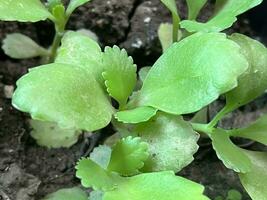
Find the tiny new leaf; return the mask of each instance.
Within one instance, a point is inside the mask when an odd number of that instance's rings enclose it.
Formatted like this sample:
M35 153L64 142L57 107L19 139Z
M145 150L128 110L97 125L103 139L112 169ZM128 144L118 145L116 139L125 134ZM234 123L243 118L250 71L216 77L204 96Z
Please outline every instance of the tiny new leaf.
M230 27L237 20L237 16L256 6L260 4L263 0L217 0L217 6L215 7L220 8L216 11L218 11L215 16L211 18L208 22L204 23L199 22L192 20L185 20L180 23L181 27L186 29L187 31L192 32L219 32L224 30ZM194 3L195 5L195 0Z
M241 148L240 148L234 144L232 142L229 135L224 130L218 129L217 130L213 132L210 136L212 140L212 144L214 149L215 150L218 157L224 164L227 168L231 169L237 172L246 173L250 171L252 163L251 162L247 155L243 152Z
M34 120L57 122L60 127L73 128L77 130L82 130L93 131L105 127L111 120L113 109L109 101L101 88L91 73L83 68L72 65L56 63L45 65L30 70L30 72L17 81L17 88L12 99L12 104L18 109L24 112L29 112Z
M197 17L200 11L205 4L206 4L207 0L186 0L188 7L188 19L191 20L195 20Z
M66 13L69 17L75 9L84 4L91 1L92 0L70 0L70 2L66 11Z
M115 118L119 121L125 123L138 123L147 121L157 113L157 109L156 109L152 107L144 106L142 107L138 107L131 110L127 110L118 112L115 114Z
M253 200L267 200L267 167L266 169L267 163L267 153L265 152L256 152L243 150L246 155L251 159L252 164L252 168L250 172L246 173L240 173L239 176L240 179L242 184L246 190Z
M107 169L108 166L110 161L111 155L111 151L112 151L110 147L105 145L101 145L97 147L96 147L90 155L90 159L103 168L103 169Z
M132 136L127 136L129 137L124 138L117 142L117 144L112 148L112 152L110 162L108 166L108 170L118 172L120 175L127 176L138 174L138 170L144 166L144 162L148 157L148 144L144 142L141 141L141 138L137 137L133 138Z
M164 113L159 113L149 121L138 125L134 130L134 132L137 136L141 137L141 139L149 144L149 156L142 171L150 172L153 171L172 170L176 172L180 171L184 167L191 163L194 160L193 155L198 149L197 143L199 136L192 128L189 123L185 121L180 117L175 116Z
M81 189L77 187L72 187L74 188L62 189L61 189L53 193L48 195L41 200L65 200L63 199L72 200L88 200L88 196L86 192Z
M248 64L246 58L241 54L239 45L232 41L226 38L226 35L222 33L196 33L174 44L159 58L151 69L146 79L140 92L140 100L139 104L143 106L151 106L163 111L174 114L182 114L191 113L199 110L218 98L220 94L227 92L237 86L237 78L246 71Z
M231 136L244 138L253 140L261 143L267 145L267 115L263 115L263 116L259 118L256 122L253 123L249 126L245 128L235 129L234 129L229 132Z
M237 43L241 47L241 51L247 59L249 64L249 67L246 72L239 77L238 82L238 86L226 94L226 98L227 106L232 108L232 110L237 108L248 103L259 96L264 93L267 88L267 49L261 43L246 36L241 34L233 34L229 38Z
M54 18L52 15L39 0L15 0L17 1L11 0L1 0L0 3L0 20L9 21L30 22L35 22L43 20L49 18L53 20Z
M30 133L32 137L36 140L39 145L49 147L47 148L52 148L69 147L76 143L78 139L80 132L75 130L76 129L69 128L71 129L65 129L58 127L57 123L46 122L34 120L30 120L30 123L32 130Z
M120 50L117 46L112 47L106 47L103 56L103 68L106 70L102 73L109 95L112 97L119 103L122 108L126 103L136 84L137 79L136 74L136 66L133 62L132 57L129 57L124 49Z
M160 0L170 11L175 18L179 18L178 9L177 11L176 1L174 0Z
M13 34L8 34L6 38L3 41L2 49L4 50L5 54L11 57L11 58L20 59L31 58L39 56L44 56L48 55L48 51L42 47L40 46L30 38L29 37L19 33L11 33ZM23 47L23 49L20 48Z

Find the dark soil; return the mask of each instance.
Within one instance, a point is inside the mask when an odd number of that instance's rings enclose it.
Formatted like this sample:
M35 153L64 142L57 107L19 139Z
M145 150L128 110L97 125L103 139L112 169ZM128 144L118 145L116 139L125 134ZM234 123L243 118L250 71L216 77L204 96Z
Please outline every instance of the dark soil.
M11 105L11 101L9 97L10 90L14 87L17 79L27 72L27 68L40 65L39 59L32 59L20 61L8 58L0 49L0 200L28 200L39 199L45 195L58 189L80 184L74 175L74 166L76 162L84 153L90 145L84 138L80 138L79 142L71 148L51 150L38 146L29 135L29 127L27 123L28 116L14 109ZM161 53L160 45L157 36L157 28L161 22L170 22L170 15L158 0L147 1L143 0L96 0L78 9L70 20L68 27L72 29L86 28L96 32L103 46L116 44L126 49L140 67L153 64ZM229 189L236 189L242 192L244 200L250 199L240 185L237 175L232 171L225 168L217 158L211 146L207 144L201 148L194 162L183 170L180 174L205 185L207 194L212 198L218 195L225 195ZM52 23L46 22L41 22L33 24L26 24L11 22L0 22L0 42L9 33L20 32L29 36L44 46L48 46L51 42L54 32ZM267 18L266 13L266 0L262 6L240 17L239 22L228 32L241 32L266 42ZM267 110L267 94L226 118L221 125L228 128L242 126L257 118L259 114ZM213 104L210 115L214 115L221 105L221 100ZM186 11L183 0L179 7L185 17ZM266 149L258 144L253 144L250 149ZM204 16L209 16L209 11L203 10ZM254 22L252 27L250 21Z

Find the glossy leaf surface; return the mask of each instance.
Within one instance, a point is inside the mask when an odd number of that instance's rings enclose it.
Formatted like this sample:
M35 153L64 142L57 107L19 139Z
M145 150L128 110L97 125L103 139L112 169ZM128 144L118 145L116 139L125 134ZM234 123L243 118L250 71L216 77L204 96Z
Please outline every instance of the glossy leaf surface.
M212 140L212 144L214 149L215 150L218 157L224 164L227 168L231 169L237 172L246 173L250 171L252 163L246 154L244 154L243 150L232 143L228 134L222 130L218 130L218 131L212 133L210 136Z
M195 20L197 17L200 11L205 4L206 4L207 0L186 0L188 7L188 19L191 20Z
M139 169L143 167L145 161L148 157L148 144L144 142L141 141L141 138L128 136L128 137L124 138L117 142L115 146L112 148L112 152L110 162L108 166L108 170L117 172L122 175L126 176L133 175L137 174Z
M267 200L267 167L266 169L267 163L267 153L265 152L260 152L246 151L244 150L245 154L251 159L252 164L252 168L250 172L246 173L240 173L239 176L242 184L246 190L253 200Z
M191 163L194 160L193 155L198 149L197 143L199 136L196 132L194 132L190 125L186 122L180 117L163 113L159 113L149 121L139 125L135 128L134 133L140 137L141 139L149 144L149 152L150 156L146 162L144 168L141 170L146 172L157 171L172 170L176 172L180 171L184 167Z
M43 199L41 200L62 200L66 199L71 200L88 200L88 196L85 191L77 187L73 187L75 188L62 189L57 191L53 193L48 195Z
M131 56L130 58L125 50L125 49L120 50L119 47L115 46L113 48L109 47L106 47L103 56L103 66L105 70L102 75L103 75L107 89L108 92L110 96L114 98L120 105L120 106L124 106L126 103L136 84L137 79L136 70L136 66L133 62L133 60Z
M140 96L141 101L139 104L146 106L151 106L163 111L174 114L182 114L191 113L199 110L218 98L218 96L232 89L237 86L237 78L247 69L248 64L245 58L240 52L240 47L234 42L226 38L226 35L221 33L196 33L171 46L155 63L144 82Z
M226 94L227 105L233 109L237 108L248 103L264 93L267 88L267 49L261 43L246 36L241 34L234 34L229 38L231 39L241 46L242 53L244 54L247 59L249 63L249 67L247 71L239 77L238 82L238 86L231 91Z
M217 0L217 8L219 8L215 16L211 18L208 22L204 23L189 20L185 20L180 23L181 27L186 29L187 31L192 32L219 32L224 30L232 26L233 23L237 20L237 16L258 5L263 1L261 0L221 0L219 1Z
M12 103L16 108L24 112L29 112L34 120L57 122L60 127L71 128L78 130L83 129L81 130L93 131L105 127L110 122L113 109L108 99L99 85L92 75L83 68L72 65L54 63L31 69L30 72L17 81L17 88L13 96Z

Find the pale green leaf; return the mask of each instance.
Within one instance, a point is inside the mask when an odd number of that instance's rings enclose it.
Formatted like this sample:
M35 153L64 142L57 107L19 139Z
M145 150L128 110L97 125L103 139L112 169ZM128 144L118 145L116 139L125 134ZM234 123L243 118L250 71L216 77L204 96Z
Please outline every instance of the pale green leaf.
M54 19L54 18L51 14L39 0L15 0L17 1L11 0L1 0L0 3L0 20L7 21L31 22L35 22L47 19L47 18Z
M103 56L103 66L105 70L102 75L105 81L105 85L106 85L108 93L112 97L119 103L121 107L125 106L126 103L136 84L137 79L136 76L136 66L133 62L133 60L131 56L130 58L125 50L125 49L120 50L119 47L115 46L112 48L110 47L106 47Z
M116 189L117 183L121 178L116 174L108 171L107 171L102 168L97 164L90 159L88 159L82 158L78 163L76 167L76 176L81 179L81 182L83 186L87 188L91 187L95 190L103 190L103 191Z
M198 149L197 143L199 136L192 128L189 123L183 120L182 117L167 114L163 113L159 113L149 121L138 125L134 130L134 133L140 137L141 139L149 144L149 152L150 156L146 162L144 168L141 170L148 172L155 171L172 170L176 172L180 171L184 167L191 163L194 160L193 155Z
M159 39L164 53L172 44L173 42L172 36L173 34L173 25L168 23L161 23L158 29L158 33ZM177 42L178 41L182 38L182 33L179 29L178 34Z
M267 167L266 169L267 163L267 153L263 152L259 152L247 151L244 150L244 152L251 160L252 164L252 168L250 172L246 173L240 173L239 176L242 184L246 190L253 200L267 200Z
M94 31L87 29L82 29L84 28L77 30L77 32L82 34L92 39L98 43L99 41L99 39L95 32L92 32Z
M237 86L237 78L246 71L248 64L245 58L240 51L240 47L234 42L226 38L226 35L222 33L196 33L171 46L155 63L144 82L141 92L139 104L143 106L151 106L163 111L174 114L182 114L191 113L199 110L212 102L218 98L220 94L227 92Z
M211 18L208 22L204 23L199 22L191 20L185 20L180 23L181 27L186 29L187 31L192 32L219 32L232 26L233 23L237 20L237 16L256 6L260 4L263 0L222 0L224 1L219 1L219 6L216 6L220 8L215 16Z
M117 172L123 176L127 176L134 175L139 173L139 169L143 167L145 161L148 157L148 144L144 142L141 141L141 138L137 137L133 138L132 136L127 136L129 137L124 138L117 142L113 148L112 147L112 152L110 162L108 166L108 170Z
M110 161L111 155L111 148L105 145L101 145L97 147L96 147L90 155L90 159L100 166L104 169L107 169L108 166Z
M58 127L58 125L54 123L34 120L30 120L30 123L32 130L30 133L32 137L36 140L39 145L49 147L47 148L52 148L69 147L76 143L81 132L77 131L74 129L65 129Z
M86 192L81 189L77 187L72 187L74 188L62 189L61 189L53 193L48 195L41 200L66 200L64 199L71 200L88 200L88 196Z
M212 140L212 144L214 149L215 150L218 157L224 164L227 168L231 169L237 172L246 173L250 171L251 169L251 162L247 155L242 151L242 149L233 144L229 136L225 131L219 129L210 134L210 136Z
M148 67L143 67L139 70L138 75L141 82L143 83L145 79L147 76L147 75L149 72L151 68L152 67L146 66Z
M103 200L165 200L206 200L210 199L203 195L204 187L196 183L181 177L175 176L174 172L166 171L167 172L147 173L135 176L128 178L124 178L124 180L119 183L116 189L105 192Z
M92 0L70 0L70 3L69 4L66 12L68 16L71 15L72 12L77 8L82 5L91 1Z
M102 54L100 46L92 39L87 36L84 35L84 34L72 31L68 31L64 36L62 40L62 44L58 51L58 54L56 58L55 62L60 63L72 64L81 67L85 69L93 74L95 78L99 83L104 85L104 81L102 77L103 68L102 63Z
M51 13L53 9L53 8L58 5L62 5L62 1L60 0L47 0L46 5Z
M151 107L147 107L145 106L143 107L138 107L131 110L127 110L118 112L115 114L115 118L119 121L125 123L138 123L147 121L157 113L157 109Z
M29 37L19 33L11 33L13 34L8 34L6 38L3 41L2 49L4 50L5 54L11 57L11 58L20 59L31 58L40 56L44 56L48 55L48 51L40 46L30 38Z
M100 191L94 191L90 192L90 195L89 200L103 200L103 198L104 192Z
M106 126L111 120L113 109L104 92L91 74L83 68L72 65L56 63L45 65L30 70L30 72L17 81L17 88L13 96L12 103L16 108L24 112L29 112L34 120L57 122L60 127L73 128L77 130L83 130L92 131L100 129Z
M241 34L234 34L228 38L231 39L241 46L242 53L244 54L247 59L249 63L249 67L247 71L239 77L238 82L238 86L231 91L226 94L227 106L232 108L232 110L237 108L248 103L259 96L264 93L267 88L267 49L261 43L246 36Z
M178 12L176 4L176 1L174 0L159 0L171 11L172 15L173 15L178 18L179 18Z
M206 4L207 0L186 0L188 7L188 19L191 20L195 20L197 17L200 11L203 7Z
M267 145L267 115L263 115L263 116L249 126L245 128L237 129L232 130L229 132L231 136L244 138L254 140L263 144Z

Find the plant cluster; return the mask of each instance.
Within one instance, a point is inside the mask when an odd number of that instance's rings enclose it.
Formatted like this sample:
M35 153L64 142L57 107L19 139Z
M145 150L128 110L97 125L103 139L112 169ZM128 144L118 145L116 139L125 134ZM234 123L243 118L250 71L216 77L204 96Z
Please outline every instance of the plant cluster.
M111 123L116 131L115 135L108 141L109 145L102 145L95 148L88 158L82 158L75 168L83 186L94 190L90 195L90 200L178 200L205 200L210 199L203 194L204 186L174 175L194 160L193 156L198 150L198 141L201 136L210 138L217 155L227 168L238 173L241 182L253 200L267 200L267 153L252 151L241 148L233 143L231 138L245 138L267 145L267 115L263 115L255 122L243 128L227 130L218 127L218 122L227 114L250 102L265 92L267 88L267 50L260 42L238 33L227 35L221 32L231 26L236 20L238 15L260 4L263 0L216 0L214 16L206 22L197 22L197 16L208 0L187 0L188 10L188 19L181 21L175 0L161 0L172 13L173 24L162 24L159 28L159 36L164 52L152 67L141 68L137 76L137 67L125 50L118 47L107 47L102 51L98 43L86 35L73 31L65 31L65 27L70 15L76 8L90 0L71 0L66 10L60 0L48 0L46 7L37 0L0 1L0 19L8 21L33 22L49 19L55 23L56 35L52 46L47 50L41 47L28 38L19 34L8 36L3 45L5 52L15 58L24 58L36 56L47 57L50 63L30 69L28 73L17 81L17 88L12 99L13 106L24 112L30 113L33 120L31 124L34 129L32 135L39 144L51 147L70 146L76 142L79 135L84 131L92 132L103 128ZM47 200L60 200L66 197L70 200L86 200L89 196L80 188L62 189L46 197ZM209 123L202 117L206 115L208 106L222 95L226 98L226 105ZM232 192L228 194L227 199L236 200L242 198ZM196 113L192 120L185 120L182 115ZM28 50L23 52L16 49L18 43ZM119 106L113 106L112 99L117 102Z

